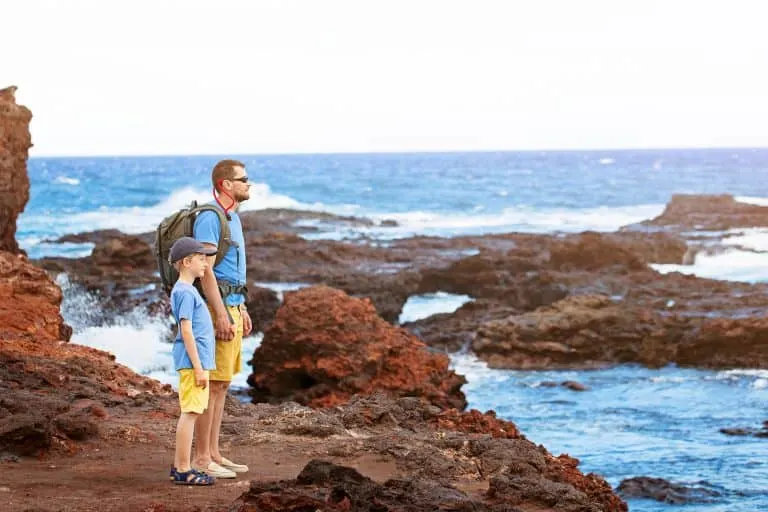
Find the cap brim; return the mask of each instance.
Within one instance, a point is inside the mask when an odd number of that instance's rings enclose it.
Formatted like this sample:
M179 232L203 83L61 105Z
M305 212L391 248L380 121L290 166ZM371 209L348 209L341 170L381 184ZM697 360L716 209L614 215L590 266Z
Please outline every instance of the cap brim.
M200 253L208 256L217 254L218 251L217 248L206 247L199 251Z

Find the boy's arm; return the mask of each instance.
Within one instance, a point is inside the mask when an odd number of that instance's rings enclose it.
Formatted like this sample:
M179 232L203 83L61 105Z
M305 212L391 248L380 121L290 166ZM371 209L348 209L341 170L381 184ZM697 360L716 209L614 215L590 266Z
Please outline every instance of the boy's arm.
M204 370L202 366L193 333L191 320L187 319L182 319L180 322L180 330L185 349L189 358L192 363L195 374L197 385L204 388L207 386L207 379L204 378Z

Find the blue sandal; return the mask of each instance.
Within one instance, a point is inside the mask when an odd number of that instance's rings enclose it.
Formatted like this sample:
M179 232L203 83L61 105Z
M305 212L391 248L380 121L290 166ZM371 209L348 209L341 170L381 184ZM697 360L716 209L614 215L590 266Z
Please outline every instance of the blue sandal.
M209 486L215 484L215 478L201 471L194 469L190 469L189 471L183 472L178 471L175 467L171 467L170 478L171 482L175 484L182 485Z

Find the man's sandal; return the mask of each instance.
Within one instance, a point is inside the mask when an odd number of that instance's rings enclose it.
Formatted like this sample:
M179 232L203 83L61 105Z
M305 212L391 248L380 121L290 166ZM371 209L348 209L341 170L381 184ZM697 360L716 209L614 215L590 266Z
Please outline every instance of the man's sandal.
M184 485L207 486L215 484L215 478L205 473L195 469L190 469L189 471L183 472L178 471L175 467L171 467L170 479L173 484Z

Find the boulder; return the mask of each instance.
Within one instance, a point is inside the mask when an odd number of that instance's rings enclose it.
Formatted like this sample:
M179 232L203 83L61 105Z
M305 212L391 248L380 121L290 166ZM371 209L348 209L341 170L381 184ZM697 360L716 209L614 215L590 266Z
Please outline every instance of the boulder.
M253 371L248 380L254 402L276 402L290 400L315 407L327 407L346 402L355 394L370 394L379 390L395 396L418 396L441 408L465 408L466 400L460 389L466 380L448 369L449 360L446 355L432 351L420 340L405 330L393 326L378 316L370 300L354 298L339 290L324 286L315 286L286 294L284 302L252 358Z

